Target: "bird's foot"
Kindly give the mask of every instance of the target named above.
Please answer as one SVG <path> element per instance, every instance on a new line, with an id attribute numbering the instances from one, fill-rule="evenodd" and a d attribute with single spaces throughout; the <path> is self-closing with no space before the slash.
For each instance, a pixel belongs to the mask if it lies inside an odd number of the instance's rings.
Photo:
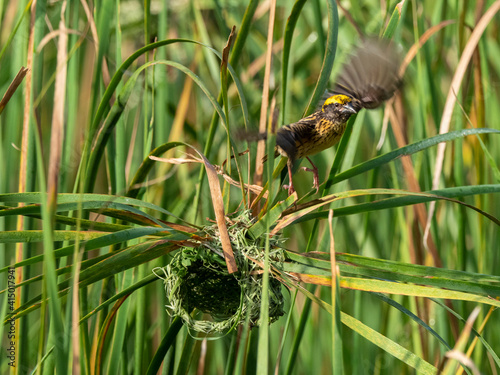
<path id="1" fill-rule="evenodd" d="M 292 171 L 292 161 L 289 159 L 288 158 L 287 164 L 289 179 L 289 185 L 283 185 L 283 187 L 288 189 L 288 194 L 289 196 L 293 194 L 295 191 L 294 186 L 293 188 Z"/>
<path id="2" fill-rule="evenodd" d="M 318 169 L 314 165 L 313 163 L 313 168 L 302 167 L 303 170 L 305 171 L 312 172 L 313 174 L 313 188 L 317 189 L 316 190 L 316 194 L 318 193 L 319 189 L 319 178 Z"/>
<path id="3" fill-rule="evenodd" d="M 289 196 L 293 194 L 295 191 L 295 190 L 292 183 L 289 184 L 291 185 L 287 185 L 285 184 L 284 183 L 283 188 L 288 189 L 288 194 Z"/>

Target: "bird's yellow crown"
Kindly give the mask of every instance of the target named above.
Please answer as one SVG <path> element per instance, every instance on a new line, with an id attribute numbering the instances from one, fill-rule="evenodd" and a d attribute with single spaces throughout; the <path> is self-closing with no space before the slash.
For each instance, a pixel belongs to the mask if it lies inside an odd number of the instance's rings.
<path id="1" fill-rule="evenodd" d="M 334 95 L 328 98 L 324 103 L 322 107 L 323 112 L 327 106 L 333 104 L 340 103 L 338 104 L 344 105 L 351 102 L 352 100 L 348 96 L 339 94 L 340 95 Z"/>

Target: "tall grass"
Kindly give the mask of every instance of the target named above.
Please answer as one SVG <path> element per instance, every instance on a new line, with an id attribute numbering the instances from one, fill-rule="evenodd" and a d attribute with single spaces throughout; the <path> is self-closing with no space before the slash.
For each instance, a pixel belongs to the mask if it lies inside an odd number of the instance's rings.
<path id="1" fill-rule="evenodd" d="M 17 0 L 0 2 L 0 92 L 7 93 L 0 103 L 0 295 L 1 372 L 15 374 L 277 373 L 281 374 L 354 373 L 498 373 L 500 368 L 499 307 L 500 143 L 500 51 L 498 39 L 500 1 L 456 2 L 300 1 L 292 2 L 176 1 L 143 1 L 58 2 Z M 351 120 L 340 144 L 313 157 L 323 183 L 317 196 L 311 188 L 312 176 L 300 171 L 293 176 L 298 195 L 288 196 L 279 184 L 283 160 L 261 162 L 261 154 L 273 152 L 274 136 L 259 145 L 240 136 L 293 122 L 314 111 L 325 89 L 333 85 L 343 62 L 364 35 L 379 35 L 399 45 L 403 56 L 404 88 L 380 110 L 361 112 Z M 250 325 L 251 316 L 242 316 L 243 324 L 218 334 L 204 334 L 188 328 L 184 320 L 168 315 L 164 306 L 170 304 L 162 282 L 151 270 L 168 265 L 177 253 L 201 244 L 208 246 L 220 236 L 220 262 L 233 271 L 240 252 L 254 242 L 262 248 L 263 258 L 253 259 L 260 271 L 250 274 L 263 283 L 260 327 Z M 270 325 L 271 284 L 281 281 L 285 315 Z M 235 230 L 244 230 L 244 245 L 237 244 Z M 274 253 L 282 247 L 286 261 L 277 261 Z M 258 174 L 266 188 L 251 185 Z M 191 318 L 201 319 L 202 313 L 194 311 Z M 250 221 L 241 224 L 243 211 Z"/>

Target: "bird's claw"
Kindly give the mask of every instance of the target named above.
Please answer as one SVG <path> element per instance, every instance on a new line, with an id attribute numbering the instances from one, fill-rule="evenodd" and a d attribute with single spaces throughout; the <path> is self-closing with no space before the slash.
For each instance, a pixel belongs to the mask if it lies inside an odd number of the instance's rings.
<path id="1" fill-rule="evenodd" d="M 313 174 L 313 188 L 316 189 L 316 195 L 319 191 L 319 177 L 318 170 L 316 167 L 312 168 L 303 167 L 301 168 L 305 171 L 312 172 Z"/>
<path id="2" fill-rule="evenodd" d="M 295 191 L 294 186 L 293 188 L 293 184 L 288 185 L 284 184 L 283 187 L 284 189 L 288 189 L 288 194 L 289 196 L 293 194 Z"/>

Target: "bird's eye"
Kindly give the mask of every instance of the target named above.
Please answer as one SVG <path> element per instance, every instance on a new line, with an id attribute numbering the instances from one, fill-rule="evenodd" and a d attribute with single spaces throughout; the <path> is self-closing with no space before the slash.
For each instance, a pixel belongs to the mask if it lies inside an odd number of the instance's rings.
<path id="1" fill-rule="evenodd" d="M 337 109 L 340 105 L 341 104 L 337 102 L 336 104 L 335 102 L 335 107 L 337 107 Z"/>

